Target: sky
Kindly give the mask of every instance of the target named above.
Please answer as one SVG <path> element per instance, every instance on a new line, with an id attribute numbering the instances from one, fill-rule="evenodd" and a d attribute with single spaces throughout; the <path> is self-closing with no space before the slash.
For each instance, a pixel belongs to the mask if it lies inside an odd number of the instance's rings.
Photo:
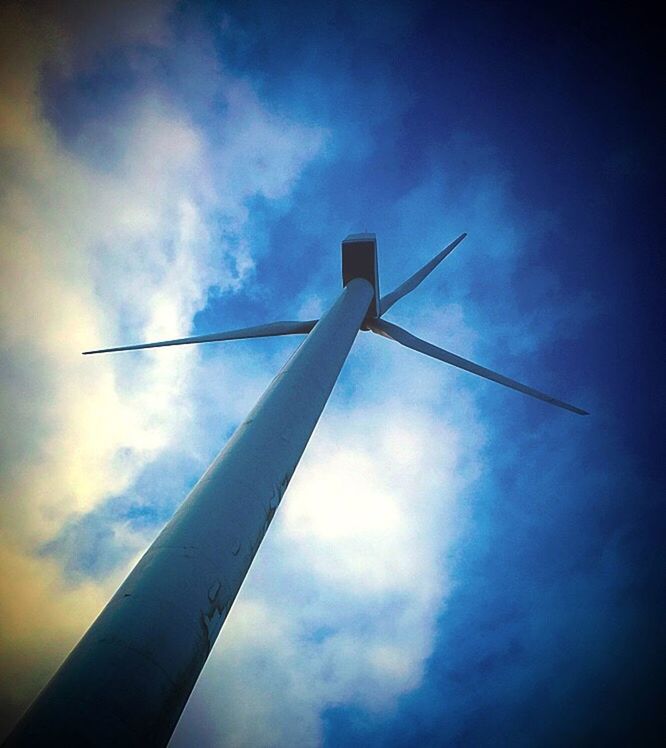
<path id="1" fill-rule="evenodd" d="M 425 339 L 591 411 L 582 419 L 362 332 L 172 738 L 170 746 L 488 746 L 663 744 L 664 514 L 662 483 L 663 311 L 662 131 L 657 22 L 645 11 L 612 4 L 248 2 L 8 2 L 0 10 L 0 401 L 2 429 L 0 460 L 0 737 L 6 733 L 69 652 L 297 345 L 292 337 L 83 358 L 86 349 L 321 315 L 341 292 L 340 241 L 351 232 L 377 233 L 381 290 L 388 292 L 465 230 L 469 236 L 416 291 L 393 307 L 386 317 Z"/>

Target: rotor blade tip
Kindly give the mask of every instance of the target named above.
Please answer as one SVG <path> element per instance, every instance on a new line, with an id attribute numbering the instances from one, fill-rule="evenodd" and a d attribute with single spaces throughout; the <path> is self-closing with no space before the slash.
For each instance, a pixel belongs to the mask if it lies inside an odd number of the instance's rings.
<path id="1" fill-rule="evenodd" d="M 547 402 L 558 407 L 565 409 L 578 415 L 585 416 L 589 415 L 589 412 L 582 409 L 578 407 L 562 401 L 552 399 Z"/>

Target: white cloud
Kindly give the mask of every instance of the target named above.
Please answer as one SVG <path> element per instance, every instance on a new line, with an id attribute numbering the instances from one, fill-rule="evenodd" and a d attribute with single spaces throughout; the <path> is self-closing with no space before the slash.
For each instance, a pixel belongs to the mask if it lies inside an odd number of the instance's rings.
<path id="1" fill-rule="evenodd" d="M 477 475 L 484 435 L 463 397 L 459 406 L 450 407 L 445 415 L 437 412 L 437 403 L 446 393 L 441 382 L 415 401 L 399 388 L 405 365 L 401 350 L 377 338 L 367 341 L 382 377 L 379 395 L 371 376 L 358 383 L 350 402 L 339 389 L 320 423 L 174 736 L 172 745 L 288 746 L 321 744 L 324 710 L 335 705 L 351 705 L 372 710 L 389 710 L 400 695 L 419 685 L 427 658 L 433 650 L 436 621 L 451 586 L 444 561 L 464 523 L 466 512 L 460 498 Z M 367 352 L 360 340 L 349 364 L 354 368 Z M 419 380 L 421 362 L 417 358 L 408 373 Z"/>
<path id="2" fill-rule="evenodd" d="M 55 591 L 67 588 L 52 560 L 34 558 L 35 549 L 58 534 L 66 522 L 89 511 L 130 486 L 142 468 L 179 443 L 192 431 L 193 385 L 208 373 L 195 349 L 130 357 L 83 358 L 79 351 L 121 341 L 169 337 L 187 334 L 212 285 L 224 293 L 241 287 L 252 274 L 254 249 L 246 227 L 248 197 L 284 198 L 321 144 L 321 133 L 268 113 L 249 86 L 209 69 L 230 103 L 226 114 L 221 116 L 214 136 L 204 130 L 148 77 L 135 97 L 107 118 L 101 110 L 94 121 L 84 122 L 75 149 L 67 147 L 42 112 L 40 72 L 45 62 L 64 62 L 72 75 L 79 65 L 97 64 L 88 46 L 84 61 L 71 59 L 76 50 L 66 45 L 81 29 L 63 26 L 63 32 L 36 24 L 18 7 L 5 9 L 2 47 L 8 63 L 0 65 L 0 145 L 3 156 L 2 200 L 0 204 L 0 272 L 4 289 L 0 297 L 2 418 L 12 436 L 4 445 L 1 510 L 5 589 L 0 631 L 4 651 L 3 664 L 4 699 L 19 701 L 41 684 L 42 671 L 26 665 L 26 648 L 42 630 L 40 621 L 15 614 L 14 605 L 34 606 L 40 598 L 41 618 L 52 621 L 53 637 L 47 669 L 63 656 L 112 590 L 111 580 L 79 587 L 76 607 L 67 593 L 43 596 L 43 585 L 34 579 L 42 568 Z M 127 5 L 127 14 L 114 16 L 114 43 L 135 42 L 169 48 L 162 9 L 153 4 Z M 88 145 L 102 139 L 113 146 L 103 164 Z M 225 395 L 227 418 L 251 383 Z M 132 25 L 138 18 L 146 33 L 121 34 L 122 23 Z M 122 533 L 121 543 L 140 543 L 143 537 Z M 258 141 L 247 164 L 248 133 Z M 95 14 L 92 38 L 100 29 L 100 16 Z"/>

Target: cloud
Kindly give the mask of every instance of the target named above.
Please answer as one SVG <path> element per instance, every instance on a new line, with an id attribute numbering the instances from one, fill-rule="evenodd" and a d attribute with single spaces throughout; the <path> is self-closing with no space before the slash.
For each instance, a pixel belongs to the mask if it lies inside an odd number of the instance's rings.
<path id="1" fill-rule="evenodd" d="M 482 431 L 466 418 L 467 432 L 461 430 L 461 420 L 434 417 L 431 407 L 440 390 L 435 388 L 428 403 L 401 402 L 393 393 L 393 371 L 400 366 L 398 353 L 382 348 L 378 338 L 373 353 L 384 366 L 387 394 L 363 404 L 362 395 L 347 404 L 336 394 L 296 475 L 175 734 L 172 744 L 259 746 L 316 745 L 322 743 L 324 711 L 333 706 L 352 705 L 375 712 L 390 711 L 399 696 L 418 686 L 432 648 L 437 618 L 451 585 L 443 560 L 464 524 L 466 511 L 460 499 L 478 474 Z"/>
<path id="2" fill-rule="evenodd" d="M 63 657 L 75 644 L 82 632 L 92 621 L 120 580 L 114 575 L 102 583 L 90 581 L 73 589 L 63 580 L 60 566 L 52 560 L 36 558 L 10 547 L 5 543 L 0 549 L 0 591 L 3 601 L 2 624 L 0 628 L 0 670 L 3 676 L 3 709 L 9 719 L 17 717 L 16 712 L 34 697 L 36 685 L 44 683 L 56 669 Z"/>
<path id="3" fill-rule="evenodd" d="M 44 69 L 61 70 L 63 86 L 74 85 L 76 75 L 102 64 L 89 45 L 105 23 L 106 10 L 85 16 L 93 31 L 83 51 L 69 44 L 83 33 L 60 16 L 49 16 L 14 5 L 3 8 L 3 53 L 0 113 L 0 154 L 3 176 L 0 224 L 2 293 L 0 303 L 3 357 L 0 379 L 4 423 L 9 425 L 2 456 L 2 535 L 4 604 L 0 634 L 4 644 L 3 697 L 15 704 L 24 703 L 101 607 L 148 536 L 115 526 L 116 542 L 123 549 L 113 571 L 70 587 L 61 567 L 43 550 L 68 526 L 130 489 L 144 468 L 186 438 L 191 429 L 193 382 L 205 374 L 199 351 L 185 350 L 166 356 L 83 359 L 79 351 L 119 340 L 171 337 L 190 331 L 195 313 L 205 306 L 211 286 L 219 293 L 235 292 L 252 277 L 254 246 L 247 230 L 248 198 L 284 199 L 322 143 L 322 133 L 266 111 L 248 83 L 225 76 L 218 79 L 228 105 L 213 134 L 199 126 L 149 74 L 123 106 L 80 123 L 76 142 L 66 143 L 59 129 L 44 115 Z M 128 5 L 113 17 L 114 45 L 141 44 L 167 55 L 173 39 L 162 31 L 165 10 L 159 5 Z M 105 160 L 90 145 L 98 136 L 111 147 Z M 247 169 L 248 137 L 253 138 L 252 159 Z M 41 629 L 44 620 L 51 621 L 48 636 Z"/>

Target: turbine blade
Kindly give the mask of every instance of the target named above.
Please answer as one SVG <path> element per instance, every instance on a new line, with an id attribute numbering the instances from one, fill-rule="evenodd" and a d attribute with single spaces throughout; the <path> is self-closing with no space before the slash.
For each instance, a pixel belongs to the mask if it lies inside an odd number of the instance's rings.
<path id="1" fill-rule="evenodd" d="M 298 334 L 308 334 L 314 327 L 318 320 L 310 320 L 306 321 L 283 321 L 270 323 L 263 325 L 228 331 L 163 341 L 116 347 L 104 349 L 85 351 L 83 355 L 172 346 L 241 339 Z"/>
<path id="2" fill-rule="evenodd" d="M 455 248 L 468 234 L 463 233 L 430 261 L 393 291 L 381 298 L 380 305 L 380 316 L 384 314 L 390 307 L 403 297 L 415 289 L 435 268 L 440 262 L 452 252 Z"/>
<path id="3" fill-rule="evenodd" d="M 559 400 L 553 397 L 461 357 L 446 350 L 433 345 L 411 334 L 398 326 L 383 320 L 373 320 L 367 325 L 373 332 L 393 340 L 407 347 L 444 362 L 478 375 L 545 402 L 580 415 L 588 415 L 588 412 L 577 407 Z"/>

